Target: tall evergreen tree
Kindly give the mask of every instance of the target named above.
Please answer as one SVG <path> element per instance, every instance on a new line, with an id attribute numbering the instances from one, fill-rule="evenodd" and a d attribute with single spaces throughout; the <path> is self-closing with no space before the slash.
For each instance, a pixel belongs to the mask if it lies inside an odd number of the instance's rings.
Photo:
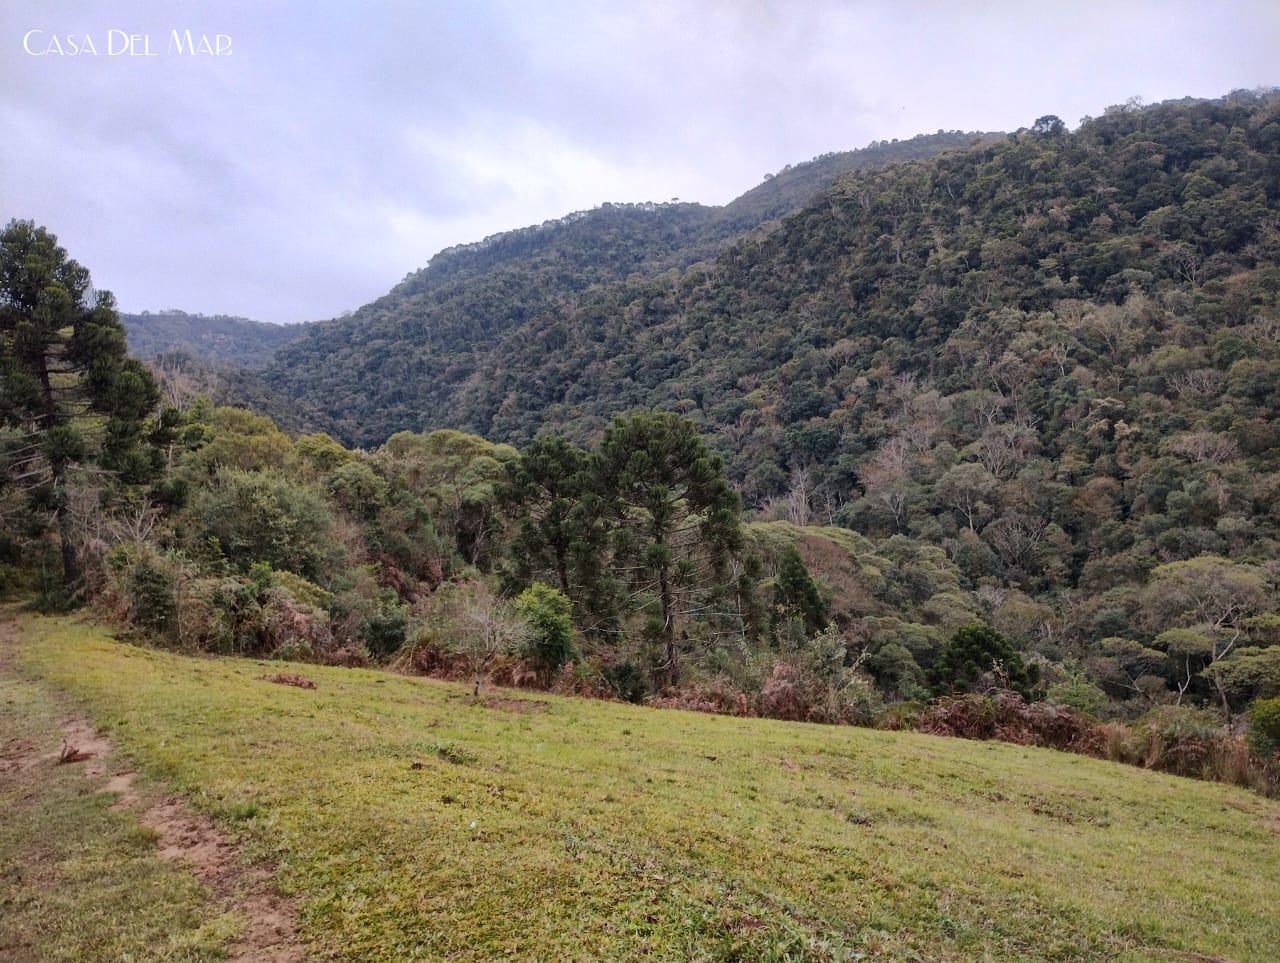
<path id="1" fill-rule="evenodd" d="M 67 506 L 67 475 L 75 464 L 89 462 L 133 482 L 143 482 L 158 466 L 158 453 L 142 445 L 145 420 L 160 398 L 154 379 L 141 363 L 127 356 L 125 336 L 111 293 L 93 291 L 88 270 L 70 258 L 51 233 L 30 221 L 12 220 L 0 235 L 0 417 L 4 430 L 5 482 L 30 497 L 32 506 L 46 510 L 59 539 L 65 587 L 73 592 L 79 586 L 80 574 Z"/>
<path id="2" fill-rule="evenodd" d="M 664 657 L 658 671 L 670 685 L 679 682 L 679 661 L 676 643 L 676 621 L 690 610 L 680 602 L 706 593 L 724 579 L 726 559 L 741 545 L 738 496 L 725 478 L 721 459 L 710 452 L 692 424 L 674 413 L 652 412 L 617 418 L 604 434 L 595 461 L 595 474 L 615 529 L 615 554 L 622 565 L 628 562 L 635 589 L 654 598 L 657 610 L 651 631 L 661 642 Z"/>
<path id="3" fill-rule="evenodd" d="M 570 574 L 574 545 L 583 539 L 581 503 L 589 484 L 587 474 L 588 454 L 561 436 L 536 439 L 513 461 L 506 466 L 506 479 L 500 489 L 500 497 L 507 508 L 518 520 L 518 528 L 510 548 L 513 576 L 523 584 L 529 584 L 545 576 L 555 581 L 563 594 L 571 596 Z"/>
<path id="4" fill-rule="evenodd" d="M 800 619 L 810 634 L 816 633 L 826 626 L 827 618 L 827 606 L 815 581 L 805 565 L 802 557 L 794 546 L 787 546 L 780 563 L 775 594 L 775 604 L 781 616 Z"/>

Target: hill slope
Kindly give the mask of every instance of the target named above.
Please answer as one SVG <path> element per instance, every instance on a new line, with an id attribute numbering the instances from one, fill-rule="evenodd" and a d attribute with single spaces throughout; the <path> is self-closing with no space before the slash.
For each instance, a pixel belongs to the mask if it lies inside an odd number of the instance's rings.
<path id="1" fill-rule="evenodd" d="M 1128 960 L 1221 957 L 1268 960 L 1280 938 L 1272 897 L 1280 863 L 1275 833 L 1280 807 L 1246 792 L 1035 750 L 914 735 L 727 718 L 495 691 L 477 705 L 464 687 L 367 671 L 280 665 L 313 678 L 314 691 L 272 684 L 261 661 L 189 659 L 112 642 L 96 629 L 68 620 L 26 620 L 21 665 L 86 708 L 140 765 L 145 776 L 178 786 L 280 868 L 278 884 L 300 901 L 303 932 L 316 956 L 354 958 L 848 959 L 853 952 L 895 958 Z M 69 878 L 63 897 L 74 901 L 80 884 Z"/>
<path id="2" fill-rule="evenodd" d="M 1131 589 L 1158 565 L 1212 555 L 1261 562 L 1275 558 L 1280 532 L 1273 493 L 1280 484 L 1280 348 L 1276 320 L 1280 315 L 1280 96 L 1244 93 L 1224 100 L 1111 111 L 1073 133 L 1032 132 L 920 163 L 849 175 L 771 233 L 737 243 L 710 265 L 676 276 L 600 287 L 506 335 L 488 367 L 439 408 L 488 437 L 520 442 L 549 427 L 589 438 L 620 411 L 654 405 L 683 412 L 713 438 L 751 505 L 788 495 L 800 513 L 878 537 L 906 536 L 946 549 L 968 589 L 993 584 L 1034 593 L 1055 607 L 1069 588 L 1090 596 L 1067 624 L 1043 628 L 1046 643 L 1144 636 L 1143 598 Z"/>
<path id="3" fill-rule="evenodd" d="M 472 412 L 446 410 L 470 385 L 489 376 L 494 365 L 509 363 L 502 339 L 543 315 L 564 309 L 588 288 L 634 276 L 653 277 L 711 258 L 736 238 L 798 208 L 815 193 L 849 171 L 937 153 L 990 135 L 941 132 L 907 141 L 877 144 L 864 150 L 833 154 L 787 169 L 722 209 L 687 203 L 609 205 L 442 252 L 383 297 L 344 318 L 311 326 L 301 340 L 280 352 L 263 376 L 269 385 L 286 396 L 307 402 L 334 420 L 345 440 L 364 445 L 378 444 L 397 430 L 469 425 Z"/>
<path id="4" fill-rule="evenodd" d="M 279 325 L 222 315 L 190 314 L 177 310 L 122 315 L 131 353 L 147 362 L 159 355 L 179 353 L 190 355 L 212 365 L 233 365 L 253 370 L 264 366 L 279 347 L 302 336 L 305 325 Z"/>

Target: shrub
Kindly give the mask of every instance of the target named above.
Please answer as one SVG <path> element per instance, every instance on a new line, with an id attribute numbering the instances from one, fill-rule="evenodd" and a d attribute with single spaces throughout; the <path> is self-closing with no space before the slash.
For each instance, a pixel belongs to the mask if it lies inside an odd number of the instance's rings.
<path id="1" fill-rule="evenodd" d="M 844 650 L 842 644 L 838 650 L 839 661 L 829 661 L 810 652 L 805 659 L 781 660 L 775 663 L 761 688 L 759 698 L 760 714 L 770 718 L 838 724 L 872 725 L 883 709 L 883 699 L 870 681 L 843 667 Z M 813 640 L 814 648 L 822 652 L 822 641 L 831 637 L 835 631 L 830 629 Z"/>
<path id="2" fill-rule="evenodd" d="M 784 551 L 779 569 L 775 592 L 775 604 L 781 616 L 788 616 L 800 619 L 810 633 L 819 631 L 827 621 L 827 606 L 814 579 L 810 574 L 798 550 L 792 545 L 788 545 Z"/>
<path id="3" fill-rule="evenodd" d="M 179 630 L 176 587 L 182 576 L 179 563 L 146 544 L 122 543 L 109 551 L 104 558 L 106 596 L 113 608 L 115 616 L 154 636 L 167 640 L 175 639 Z"/>
<path id="4" fill-rule="evenodd" d="M 265 562 L 275 569 L 293 572 L 310 579 L 320 574 L 336 559 L 335 542 L 331 535 L 333 519 L 330 509 L 317 492 L 274 473 L 222 469 L 212 487 L 200 491 L 193 500 L 192 513 L 203 537 L 215 537 L 226 558 L 244 572 L 254 564 Z"/>
<path id="5" fill-rule="evenodd" d="M 891 731 L 905 731 L 919 728 L 920 718 L 926 707 L 920 701 L 908 700 L 888 705 L 885 710 L 876 721 L 876 728 Z"/>
<path id="6" fill-rule="evenodd" d="M 516 597 L 516 612 L 527 622 L 529 630 L 525 647 L 526 653 L 546 679 L 576 655 L 573 639 L 571 616 L 572 608 L 570 600 L 559 590 L 542 583 L 535 583 Z"/>
<path id="7" fill-rule="evenodd" d="M 629 660 L 604 666 L 602 673 L 607 684 L 616 698 L 633 703 L 641 703 L 649 693 L 649 686 L 647 677 L 643 670 L 633 662 Z"/>
<path id="8" fill-rule="evenodd" d="M 921 712 L 918 725 L 920 732 L 980 740 L 993 739 L 1024 745 L 1046 747 L 1092 755 L 1100 754 L 1101 738 L 1097 723 L 1075 710 L 1042 702 L 1028 703 L 1016 692 L 1002 691 L 991 695 L 967 694 L 942 700 Z"/>
<path id="9" fill-rule="evenodd" d="M 715 680 L 707 683 L 692 683 L 677 687 L 669 687 L 659 694 L 646 700 L 646 704 L 657 707 L 739 716 L 754 716 L 748 695 L 726 680 Z"/>
<path id="10" fill-rule="evenodd" d="M 1126 747 L 1127 761 L 1144 767 L 1186 776 L 1243 784 L 1249 783 L 1250 763 L 1246 741 L 1226 730 L 1214 714 L 1208 711 L 1185 706 L 1163 706 L 1154 709 L 1131 726 L 1131 737 Z"/>
<path id="11" fill-rule="evenodd" d="M 1249 708 L 1248 715 L 1250 725 L 1249 742 L 1254 751 L 1263 757 L 1280 753 L 1280 697 L 1256 700 Z"/>
<path id="12" fill-rule="evenodd" d="M 408 626 L 408 609 L 392 589 L 383 589 L 378 592 L 374 609 L 362 619 L 359 629 L 360 636 L 374 656 L 385 657 L 393 654 L 405 643 Z"/>
<path id="13" fill-rule="evenodd" d="M 452 679 L 466 678 L 520 686 L 527 683 L 534 673 L 524 670 L 519 658 L 527 627 L 512 601 L 494 597 L 486 582 L 476 579 L 446 582 L 415 604 L 407 641 L 392 664 L 396 669 Z"/>
<path id="14" fill-rule="evenodd" d="M 141 628 L 166 636 L 172 628 L 176 612 L 174 597 L 174 581 L 170 573 L 157 565 L 148 564 L 145 559 L 132 567 L 127 580 L 127 588 L 133 603 L 133 619 Z"/>
<path id="15" fill-rule="evenodd" d="M 1100 716 L 1110 703 L 1108 697 L 1102 689 L 1082 676 L 1076 675 L 1066 681 L 1050 686 L 1046 694 L 1046 700 L 1056 705 L 1076 710 L 1095 717 Z"/>

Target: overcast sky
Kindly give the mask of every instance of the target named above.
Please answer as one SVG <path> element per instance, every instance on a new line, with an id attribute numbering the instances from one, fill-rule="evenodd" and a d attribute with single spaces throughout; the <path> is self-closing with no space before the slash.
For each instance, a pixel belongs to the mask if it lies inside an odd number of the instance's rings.
<path id="1" fill-rule="evenodd" d="M 0 17 L 0 215 L 33 218 L 49 227 L 126 310 L 178 308 L 285 322 L 332 317 L 378 296 L 444 247 L 610 201 L 683 199 L 722 204 L 760 181 L 763 174 L 823 152 L 940 129 L 1016 129 L 1049 112 L 1071 124 L 1135 95 L 1154 100 L 1280 83 L 1280 2 L 881 2 L 493 2 L 223 2 L 212 4 L 3 0 Z M 230 37 L 231 56 L 193 58 L 167 49 L 172 29 Z M 148 34 L 153 57 L 112 55 L 129 34 Z M 90 36 L 98 55 L 71 56 L 66 35 Z M 55 35 L 65 54 L 30 55 L 48 50 Z"/>

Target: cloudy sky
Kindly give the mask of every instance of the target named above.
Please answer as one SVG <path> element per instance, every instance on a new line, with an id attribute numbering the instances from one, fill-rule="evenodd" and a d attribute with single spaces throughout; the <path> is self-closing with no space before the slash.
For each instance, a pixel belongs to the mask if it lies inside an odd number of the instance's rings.
<path id="1" fill-rule="evenodd" d="M 1275 0 L 1195 2 L 910 2 L 556 0 L 441 3 L 250 0 L 202 4 L 5 0 L 0 9 L 0 215 L 32 218 L 50 227 L 127 311 L 172 307 L 285 322 L 332 317 L 376 297 L 443 247 L 610 201 L 681 199 L 723 204 L 781 166 L 824 152 L 938 129 L 1016 129 L 1049 112 L 1071 123 L 1135 95 L 1147 101 L 1280 83 L 1280 5 Z M 230 37 L 231 56 L 191 57 L 168 49 L 172 29 Z M 154 57 L 119 55 L 123 36 L 146 34 Z M 82 49 L 87 34 L 97 53 L 72 56 L 68 33 Z"/>

